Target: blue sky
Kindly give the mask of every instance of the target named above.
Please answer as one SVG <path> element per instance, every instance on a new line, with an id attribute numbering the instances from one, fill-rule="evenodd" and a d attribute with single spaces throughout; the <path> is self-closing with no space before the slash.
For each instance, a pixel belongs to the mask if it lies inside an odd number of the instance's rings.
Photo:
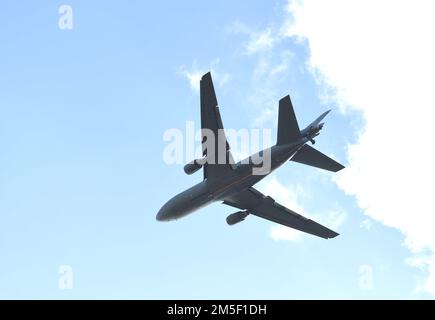
<path id="1" fill-rule="evenodd" d="M 364 119 L 357 109 L 344 110 L 324 97 L 331 88 L 320 81 L 309 65 L 311 54 L 307 41 L 278 35 L 288 16 L 285 1 L 224 1 L 212 4 L 201 1 L 163 3 L 103 1 L 47 1 L 40 3 L 10 1 L 3 3 L 0 18 L 1 59 L 0 70 L 0 298 L 140 298 L 149 299 L 182 298 L 278 299 L 329 298 L 431 298 L 425 290 L 416 290 L 424 281 L 428 272 L 405 263 L 412 253 L 403 245 L 404 237 L 400 232 L 366 216 L 352 195 L 346 195 L 333 180 L 333 175 L 290 162 L 258 187 L 279 200 L 280 194 L 273 194 L 273 186 L 291 190 L 280 197 L 290 197 L 308 214 L 326 219 L 331 212 L 338 212 L 342 220 L 338 228 L 341 236 L 328 241 L 305 235 L 295 240 L 277 240 L 271 237 L 271 223 L 252 217 L 233 227 L 226 226 L 225 218 L 234 209 L 220 204 L 214 204 L 177 222 L 158 223 L 154 215 L 170 197 L 200 181 L 202 173 L 186 176 L 181 165 L 168 165 L 163 162 L 164 132 L 172 127 L 184 130 L 187 119 L 199 126 L 199 94 L 190 86 L 189 76 L 212 70 L 225 128 L 270 128 L 275 136 L 277 100 L 290 93 L 301 127 L 329 108 L 334 108 L 315 147 L 347 164 L 346 146 L 357 141 Z M 58 9 L 63 3 L 73 7 L 73 30 L 60 30 Z M 72 266 L 73 289 L 59 290 L 59 269 L 63 265 Z M 363 265 L 371 269 L 371 286 L 362 287 L 360 269 Z M 272 43 L 256 42 L 262 35 Z M 360 226 L 370 220 L 370 228 Z"/>

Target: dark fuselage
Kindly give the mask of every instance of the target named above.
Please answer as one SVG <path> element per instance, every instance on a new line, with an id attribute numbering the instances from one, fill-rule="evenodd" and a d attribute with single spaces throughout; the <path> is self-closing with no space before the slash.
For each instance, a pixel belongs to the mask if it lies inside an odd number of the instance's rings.
<path id="1" fill-rule="evenodd" d="M 212 181 L 206 179 L 172 198 L 159 210 L 156 219 L 160 221 L 168 221 L 178 219 L 187 215 L 215 201 L 221 201 L 225 198 L 238 193 L 252 186 L 264 178 L 292 157 L 309 139 L 303 137 L 297 142 L 281 145 L 276 145 L 268 149 L 263 150 L 260 154 L 266 155 L 270 149 L 270 170 L 261 174 L 255 174 L 255 169 L 260 167 L 264 164 L 257 164 L 253 161 L 254 155 L 236 164 L 235 169 L 230 171 L 225 175 Z"/>

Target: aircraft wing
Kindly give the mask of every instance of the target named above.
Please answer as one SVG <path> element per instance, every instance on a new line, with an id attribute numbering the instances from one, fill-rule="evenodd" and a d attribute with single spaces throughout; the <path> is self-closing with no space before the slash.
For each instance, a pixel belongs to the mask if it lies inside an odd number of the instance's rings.
<path id="1" fill-rule="evenodd" d="M 224 199 L 223 203 L 237 208 L 243 210 L 247 210 L 249 213 L 257 216 L 280 224 L 292 228 L 317 236 L 327 239 L 336 237 L 339 234 L 321 225 L 314 221 L 304 217 L 276 202 L 273 198 L 264 195 L 253 187 L 252 187 L 233 196 Z"/>
<path id="2" fill-rule="evenodd" d="M 204 166 L 204 179 L 218 177 L 223 175 L 232 169 L 234 162 L 224 131 L 217 100 L 210 72 L 201 77 L 200 86 L 201 118 L 203 156 L 206 156 L 207 162 Z M 212 134 L 214 137 L 214 143 L 208 144 L 206 139 Z"/>

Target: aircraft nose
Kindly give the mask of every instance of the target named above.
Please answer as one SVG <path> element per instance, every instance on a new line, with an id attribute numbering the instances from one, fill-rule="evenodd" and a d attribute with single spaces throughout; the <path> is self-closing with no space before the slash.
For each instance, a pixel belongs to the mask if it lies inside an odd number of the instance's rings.
<path id="1" fill-rule="evenodd" d="M 158 212 L 156 216 L 156 220 L 159 221 L 169 221 L 172 219 L 172 215 L 176 212 L 173 199 L 170 200 L 162 206 L 162 207 Z"/>
<path id="2" fill-rule="evenodd" d="M 156 216 L 156 220 L 159 221 L 168 221 L 175 220 L 186 214 L 186 210 L 183 206 L 183 199 L 182 197 L 181 199 L 179 195 L 177 195 L 164 204 L 160 210 L 158 212 Z"/>
<path id="3" fill-rule="evenodd" d="M 167 206 L 163 206 L 158 212 L 156 216 L 156 220 L 159 221 L 166 221 L 167 219 L 167 211 L 165 207 Z"/>

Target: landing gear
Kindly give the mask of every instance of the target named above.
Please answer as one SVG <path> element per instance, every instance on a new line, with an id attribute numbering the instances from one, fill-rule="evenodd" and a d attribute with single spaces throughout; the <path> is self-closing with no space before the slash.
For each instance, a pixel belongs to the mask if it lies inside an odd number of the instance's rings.
<path id="1" fill-rule="evenodd" d="M 315 140 L 314 139 L 310 139 L 310 141 L 312 144 L 313 146 L 315 144 Z"/>

